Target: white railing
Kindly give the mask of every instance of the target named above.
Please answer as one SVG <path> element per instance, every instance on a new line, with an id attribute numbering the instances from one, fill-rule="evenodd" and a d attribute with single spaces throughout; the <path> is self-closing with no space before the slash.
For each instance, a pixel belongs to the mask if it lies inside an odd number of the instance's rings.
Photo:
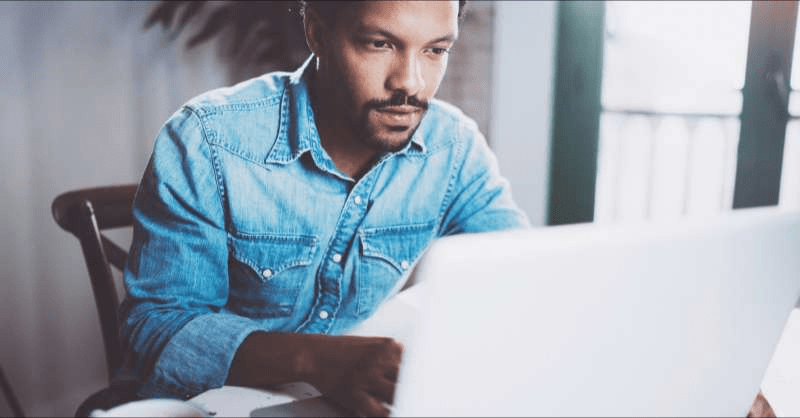
<path id="1" fill-rule="evenodd" d="M 641 220 L 661 220 L 685 217 L 714 215 L 731 208 L 732 204 L 740 121 L 737 115 L 720 115 L 662 114 L 622 111 L 605 111 L 601 115 L 595 206 L 595 222 L 607 223 Z"/>
<path id="2" fill-rule="evenodd" d="M 731 209 L 735 182 L 740 120 L 737 115 L 719 115 L 663 114 L 623 111 L 605 111 L 601 115 L 595 202 L 595 222 L 604 223 L 649 220 L 653 221 L 698 216 L 712 216 Z M 800 119 L 792 119 L 787 126 L 782 168 L 779 207 L 788 210 L 800 210 Z"/>

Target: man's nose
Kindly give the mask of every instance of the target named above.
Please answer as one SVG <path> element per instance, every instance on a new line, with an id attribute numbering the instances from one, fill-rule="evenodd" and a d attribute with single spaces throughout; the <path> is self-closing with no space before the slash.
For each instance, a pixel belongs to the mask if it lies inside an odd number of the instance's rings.
<path id="1" fill-rule="evenodd" d="M 422 73 L 421 63 L 418 58 L 413 54 L 407 54 L 400 59 L 398 59 L 387 81 L 387 89 L 396 93 L 401 92 L 408 96 L 415 96 L 423 90 L 425 85 Z"/>

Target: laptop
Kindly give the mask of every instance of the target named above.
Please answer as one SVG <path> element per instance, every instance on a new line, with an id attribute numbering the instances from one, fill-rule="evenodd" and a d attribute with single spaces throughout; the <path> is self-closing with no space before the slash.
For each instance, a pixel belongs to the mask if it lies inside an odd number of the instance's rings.
<path id="1" fill-rule="evenodd" d="M 760 208 L 736 210 L 717 218 L 618 226 L 586 224 L 450 237 L 436 241 L 418 264 L 417 277 L 424 289 L 420 320 L 406 346 L 395 398 L 393 416 L 746 416 L 786 322 L 800 294 L 800 214 Z"/>

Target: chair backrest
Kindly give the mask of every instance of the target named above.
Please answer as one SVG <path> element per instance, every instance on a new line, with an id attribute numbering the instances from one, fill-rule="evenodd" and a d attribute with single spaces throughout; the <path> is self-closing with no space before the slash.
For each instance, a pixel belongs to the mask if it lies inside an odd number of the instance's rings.
<path id="1" fill-rule="evenodd" d="M 110 379 L 122 363 L 122 351 L 119 338 L 118 308 L 119 304 L 116 285 L 110 268 L 111 264 L 122 272 L 127 258 L 127 252 L 103 234 L 104 230 L 132 226 L 132 205 L 137 185 L 123 185 L 76 190 L 64 193 L 55 198 L 51 207 L 53 216 L 58 225 L 79 239 L 89 274 L 100 322 L 106 355 L 106 360 Z"/>

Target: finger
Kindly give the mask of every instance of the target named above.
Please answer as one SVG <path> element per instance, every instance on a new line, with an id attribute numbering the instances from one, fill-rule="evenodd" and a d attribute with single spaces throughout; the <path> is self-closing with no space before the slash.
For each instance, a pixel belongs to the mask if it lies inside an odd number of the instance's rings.
<path id="1" fill-rule="evenodd" d="M 392 404 L 394 400 L 394 395 L 396 386 L 395 382 L 381 377 L 379 377 L 373 381 L 371 385 L 368 387 L 367 392 L 372 395 L 380 401 L 390 404 Z"/>
<path id="2" fill-rule="evenodd" d="M 385 339 L 382 350 L 379 356 L 379 360 L 377 364 L 381 367 L 383 375 L 389 380 L 396 381 L 399 373 L 400 364 L 402 359 L 402 354 L 403 348 L 402 344 L 395 340 L 389 339 Z"/>
<path id="3" fill-rule="evenodd" d="M 392 343 L 391 346 L 393 353 L 396 357 L 398 361 L 398 363 L 400 359 L 404 350 L 404 346 L 403 345 L 400 341 L 392 339 Z"/>
<path id="4" fill-rule="evenodd" d="M 389 358 L 399 360 L 404 350 L 404 347 L 401 342 L 391 338 L 382 338 L 377 341 L 380 346 L 380 351 Z"/>
<path id="5" fill-rule="evenodd" d="M 354 409 L 359 416 L 371 417 L 373 416 L 388 417 L 390 411 L 383 403 L 366 392 L 360 392 L 355 395 L 356 404 Z"/>
<path id="6" fill-rule="evenodd" d="M 396 364 L 389 364 L 384 366 L 382 374 L 384 378 L 388 379 L 389 381 L 396 382 L 398 378 L 400 368 L 399 364 L 395 363 Z"/>

